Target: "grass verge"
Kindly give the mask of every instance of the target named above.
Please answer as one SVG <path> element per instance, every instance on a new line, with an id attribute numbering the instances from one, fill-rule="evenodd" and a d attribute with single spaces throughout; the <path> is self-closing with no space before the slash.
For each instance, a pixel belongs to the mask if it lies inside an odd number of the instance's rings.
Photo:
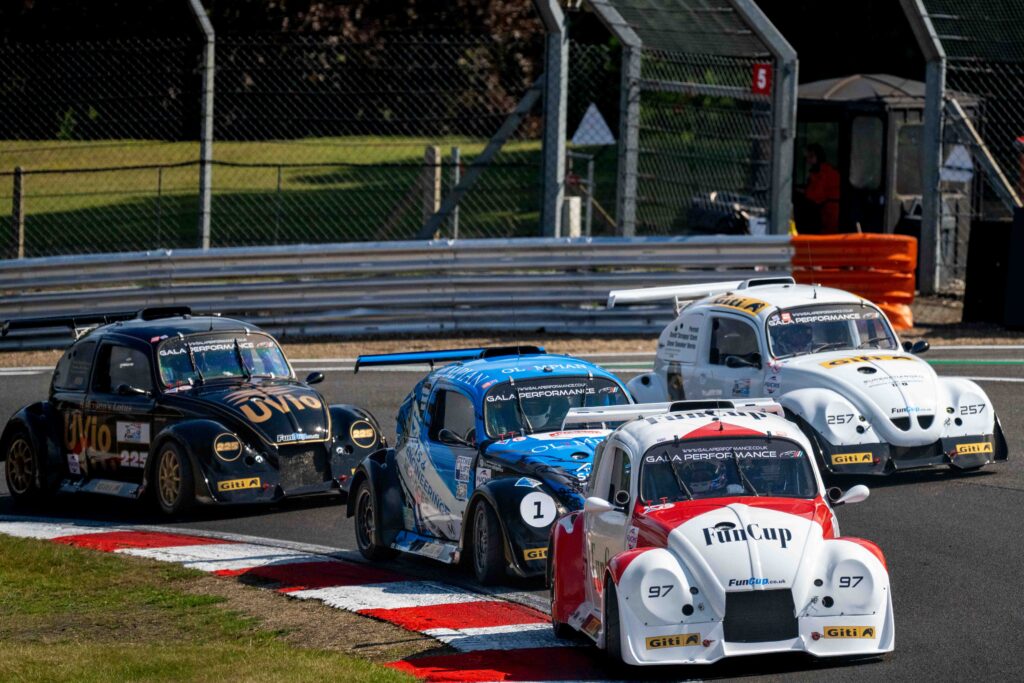
<path id="1" fill-rule="evenodd" d="M 301 681 L 325 679 L 351 681 L 412 681 L 406 675 L 325 647 L 301 647 L 289 642 L 288 629 L 269 627 L 260 615 L 237 609 L 244 601 L 208 589 L 210 584 L 233 584 L 175 565 L 108 555 L 47 542 L 0 536 L 0 652 L 0 681 L 112 681 Z M 234 591 L 248 590 L 275 601 L 278 607 L 289 600 L 256 589 L 233 586 Z M 331 623 L 319 623 L 314 628 L 332 628 Z M 365 624 L 368 620 L 347 614 Z"/>

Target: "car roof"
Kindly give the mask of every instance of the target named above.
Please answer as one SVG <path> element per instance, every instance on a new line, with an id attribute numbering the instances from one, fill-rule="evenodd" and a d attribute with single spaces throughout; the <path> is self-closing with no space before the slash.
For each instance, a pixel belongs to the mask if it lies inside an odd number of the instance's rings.
<path id="1" fill-rule="evenodd" d="M 772 436 L 790 439 L 807 446 L 798 425 L 778 415 L 754 410 L 732 409 L 666 412 L 662 414 L 635 419 L 619 427 L 618 432 L 627 436 L 639 454 L 658 444 L 676 440 L 716 438 L 766 436 L 770 432 Z"/>
<path id="2" fill-rule="evenodd" d="M 776 310 L 811 305 L 850 304 L 865 304 L 874 306 L 870 302 L 847 291 L 814 285 L 796 284 L 767 284 L 732 291 L 699 299 L 682 311 L 687 312 L 706 307 L 719 311 L 736 313 L 743 312 L 763 320 Z"/>
<path id="3" fill-rule="evenodd" d="M 495 384 L 511 380 L 520 381 L 541 378 L 578 377 L 587 375 L 609 379 L 621 385 L 616 377 L 596 364 L 579 358 L 563 355 L 542 353 L 491 357 L 449 364 L 435 370 L 430 375 L 435 381 L 443 379 L 475 398 L 480 397 Z"/>
<path id="4" fill-rule="evenodd" d="M 94 339 L 104 335 L 115 335 L 135 338 L 150 344 L 156 339 L 182 335 L 216 332 L 264 332 L 259 327 L 238 320 L 216 316 L 200 316 L 182 315 L 184 316 L 163 317 L 151 320 L 138 319 L 124 320 L 97 327 L 81 339 Z"/>

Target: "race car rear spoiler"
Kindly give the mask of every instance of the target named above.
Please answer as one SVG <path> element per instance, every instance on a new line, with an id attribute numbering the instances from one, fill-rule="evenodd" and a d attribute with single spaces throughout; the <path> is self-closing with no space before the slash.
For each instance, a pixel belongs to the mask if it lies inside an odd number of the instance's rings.
<path id="1" fill-rule="evenodd" d="M 441 363 L 507 356 L 519 356 L 543 354 L 546 350 L 542 347 L 524 345 L 520 346 L 468 348 L 402 353 L 363 355 L 358 357 L 355 363 L 354 372 L 358 373 L 359 368 L 364 367 L 416 364 L 429 364 L 431 368 L 437 363 Z"/>
<path id="2" fill-rule="evenodd" d="M 563 422 L 563 430 L 572 425 L 629 421 L 635 419 L 676 412 L 691 412 L 729 410 L 752 411 L 769 413 L 784 417 L 784 411 L 781 405 L 772 399 L 745 399 L 741 400 L 691 400 L 670 402 L 570 409 Z"/>
<path id="3" fill-rule="evenodd" d="M 728 281 L 687 285 L 644 288 L 610 291 L 607 302 L 607 308 L 612 308 L 617 304 L 638 303 L 667 300 L 673 300 L 677 303 L 685 301 L 690 301 L 710 296 L 759 286 L 785 284 L 795 284 L 795 280 L 790 276 L 751 279 L 740 281 Z"/>
<path id="4" fill-rule="evenodd" d="M 88 330 L 100 325 L 135 319 L 154 320 L 162 318 L 191 315 L 193 311 L 187 306 L 165 306 L 163 307 L 150 307 L 137 310 L 87 314 L 80 315 L 25 318 L 6 320 L 0 328 L 0 337 L 7 336 L 9 332 L 16 330 L 30 330 L 50 328 L 66 328 L 73 331 L 76 338 L 80 336 L 80 332 Z"/>

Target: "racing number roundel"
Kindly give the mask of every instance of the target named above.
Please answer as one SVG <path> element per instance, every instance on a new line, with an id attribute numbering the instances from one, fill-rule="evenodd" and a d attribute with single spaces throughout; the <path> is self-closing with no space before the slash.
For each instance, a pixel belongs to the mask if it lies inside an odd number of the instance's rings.
<path id="1" fill-rule="evenodd" d="M 242 451 L 242 446 L 239 440 L 233 434 L 223 433 L 216 437 L 214 441 L 214 451 L 218 457 L 226 462 L 231 462 L 237 459 Z"/>
<path id="2" fill-rule="evenodd" d="M 541 528 L 548 526 L 553 522 L 557 514 L 555 502 L 550 496 L 542 492 L 534 491 L 523 497 L 520 504 L 520 513 L 525 522 L 531 526 Z"/>
<path id="3" fill-rule="evenodd" d="M 369 422 L 362 420 L 358 420 L 350 426 L 350 437 L 355 444 L 361 448 L 367 448 L 373 445 L 377 441 L 376 432 Z"/>

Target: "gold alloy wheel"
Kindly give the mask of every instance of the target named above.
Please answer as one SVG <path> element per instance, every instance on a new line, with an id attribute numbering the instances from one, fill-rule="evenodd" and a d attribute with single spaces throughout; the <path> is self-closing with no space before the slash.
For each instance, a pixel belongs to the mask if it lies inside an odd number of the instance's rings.
<path id="1" fill-rule="evenodd" d="M 173 508 L 178 498 L 181 487 L 181 463 L 178 455 L 174 450 L 169 448 L 161 453 L 158 471 L 158 489 L 162 505 L 168 508 Z"/>
<path id="2" fill-rule="evenodd" d="M 28 492 L 31 486 L 34 475 L 34 461 L 30 445 L 25 438 L 19 436 L 13 440 L 7 454 L 6 471 L 8 484 L 14 494 L 24 494 Z"/>

